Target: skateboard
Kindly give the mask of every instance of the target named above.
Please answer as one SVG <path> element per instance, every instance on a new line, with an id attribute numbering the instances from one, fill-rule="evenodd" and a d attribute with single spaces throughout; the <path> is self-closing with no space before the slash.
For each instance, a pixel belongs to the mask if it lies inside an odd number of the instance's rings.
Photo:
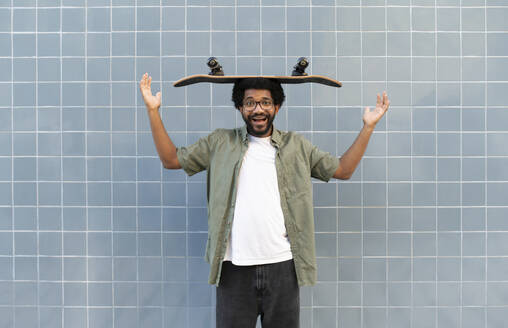
<path id="1" fill-rule="evenodd" d="M 259 76 L 245 75 L 229 76 L 225 75 L 222 68 L 215 57 L 210 57 L 207 62 L 207 64 L 210 68 L 210 72 L 208 75 L 204 74 L 191 75 L 174 82 L 174 87 L 180 87 L 204 82 L 225 84 L 226 83 L 234 83 L 239 80 L 247 78 L 260 78 L 275 79 L 284 84 L 316 83 L 334 87 L 341 87 L 342 83 L 326 76 L 318 75 L 307 75 L 304 68 L 308 67 L 309 63 L 307 59 L 303 57 L 299 58 L 297 64 L 295 65 L 291 76 L 277 76 L 267 75 Z"/>

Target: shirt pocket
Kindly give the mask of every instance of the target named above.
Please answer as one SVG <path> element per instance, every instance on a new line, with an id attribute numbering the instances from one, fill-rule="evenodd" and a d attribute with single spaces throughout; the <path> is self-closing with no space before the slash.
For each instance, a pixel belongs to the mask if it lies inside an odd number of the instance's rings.
<path id="1" fill-rule="evenodd" d="M 285 185 L 288 189 L 289 193 L 288 197 L 293 197 L 298 194 L 303 193 L 309 192 L 309 190 L 304 190 L 312 187 L 310 180 L 310 169 L 302 154 L 291 153 L 281 158 L 281 162 L 283 170 L 283 177 Z"/>

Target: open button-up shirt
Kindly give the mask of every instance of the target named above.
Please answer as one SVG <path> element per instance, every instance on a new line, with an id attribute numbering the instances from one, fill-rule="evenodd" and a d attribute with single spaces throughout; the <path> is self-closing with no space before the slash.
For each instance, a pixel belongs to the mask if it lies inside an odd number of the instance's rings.
<path id="1" fill-rule="evenodd" d="M 279 131 L 274 126 L 271 141 L 276 150 L 275 163 L 282 210 L 294 261 L 299 286 L 316 284 L 317 268 L 315 254 L 314 225 L 311 176 L 326 182 L 333 176 L 339 164 L 339 159 L 319 149 L 302 136 L 293 132 Z M 209 284 L 219 284 L 222 265 L 233 220 L 237 191 L 237 182 L 242 161 L 248 147 L 248 137 L 246 127 L 234 129 L 218 129 L 189 146 L 177 148 L 177 156 L 180 164 L 187 174 L 192 175 L 207 169 L 208 231 L 208 238 L 206 246 L 205 260 L 211 265 L 209 277 Z"/>

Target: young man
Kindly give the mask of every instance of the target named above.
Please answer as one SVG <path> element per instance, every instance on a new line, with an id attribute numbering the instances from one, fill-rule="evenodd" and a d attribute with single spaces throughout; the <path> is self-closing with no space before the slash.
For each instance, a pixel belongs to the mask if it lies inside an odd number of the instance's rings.
<path id="1" fill-rule="evenodd" d="M 363 116 L 364 125 L 355 141 L 340 159 L 320 150 L 298 134 L 277 130 L 272 123 L 285 98 L 283 89 L 277 80 L 258 78 L 240 80 L 234 84 L 232 100 L 245 121 L 245 127 L 234 129 L 219 129 L 188 147 L 176 148 L 167 134 L 158 112 L 161 102 L 160 92 L 153 96 L 151 89 L 151 79 L 146 73 L 139 84 L 147 108 L 155 145 L 164 167 L 170 169 L 183 169 L 190 175 L 207 170 L 208 221 L 209 231 L 205 258 L 211 265 L 209 283 L 217 285 L 217 308 L 216 319 L 218 328 L 254 327 L 260 314 L 263 328 L 288 327 L 299 327 L 299 286 L 314 284 L 317 277 L 314 240 L 314 227 L 311 177 L 326 181 L 333 177 L 339 179 L 349 179 L 363 156 L 374 128 L 389 107 L 389 101 L 386 94 L 377 97 L 376 108 L 371 111 L 367 106 Z"/>

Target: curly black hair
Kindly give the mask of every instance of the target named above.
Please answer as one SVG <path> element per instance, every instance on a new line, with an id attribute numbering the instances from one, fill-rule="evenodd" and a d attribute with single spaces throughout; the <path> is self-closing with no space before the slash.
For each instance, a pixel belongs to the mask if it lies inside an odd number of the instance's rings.
<path id="1" fill-rule="evenodd" d="M 285 99 L 284 91 L 279 81 L 275 79 L 263 78 L 247 78 L 236 81 L 233 88 L 232 96 L 232 100 L 236 108 L 239 109 L 243 105 L 243 101 L 245 90 L 250 89 L 269 90 L 273 99 L 274 105 L 279 105 L 281 106 Z"/>

